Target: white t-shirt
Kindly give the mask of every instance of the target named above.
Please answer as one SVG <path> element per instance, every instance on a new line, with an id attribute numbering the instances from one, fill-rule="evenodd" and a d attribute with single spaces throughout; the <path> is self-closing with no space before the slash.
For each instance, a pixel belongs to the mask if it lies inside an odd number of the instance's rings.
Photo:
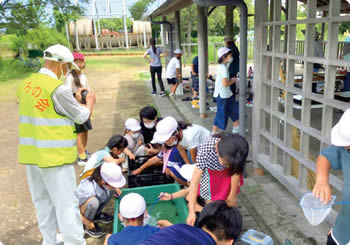
<path id="1" fill-rule="evenodd" d="M 183 147 L 188 150 L 195 148 L 196 148 L 209 137 L 210 137 L 210 131 L 203 127 L 195 124 L 191 124 L 193 125 L 188 127 L 182 131 L 183 135 L 183 139 L 178 143 Z"/>
<path id="2" fill-rule="evenodd" d="M 180 60 L 175 57 L 174 57 L 169 61 L 166 71 L 166 77 L 167 79 L 176 78 L 176 70 L 177 68 L 180 69 Z"/>
<path id="3" fill-rule="evenodd" d="M 233 94 L 230 88 L 230 86 L 224 87 L 223 84 L 223 79 L 225 78 L 229 79 L 229 73 L 226 65 L 224 64 L 219 64 L 217 67 L 216 73 L 216 77 L 214 93 L 213 95 L 215 98 L 219 96 L 221 97 L 219 98 L 228 98 L 232 96 Z"/>
<path id="4" fill-rule="evenodd" d="M 65 84 L 70 88 L 74 94 L 79 89 L 75 84 L 73 75 L 70 73 L 69 73 L 66 79 Z M 82 72 L 79 76 L 80 80 L 81 88 L 90 90 L 90 89 L 87 78 L 86 77 Z"/>

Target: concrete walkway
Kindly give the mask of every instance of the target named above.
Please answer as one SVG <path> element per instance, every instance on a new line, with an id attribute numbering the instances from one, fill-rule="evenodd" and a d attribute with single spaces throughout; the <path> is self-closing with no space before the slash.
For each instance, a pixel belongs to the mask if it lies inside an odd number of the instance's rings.
<path id="1" fill-rule="evenodd" d="M 288 240 L 295 245 L 318 244 L 325 244 L 327 234 L 331 228 L 326 222 L 318 226 L 311 226 L 305 218 L 297 200 L 282 185 L 266 172 L 266 175 L 259 177 L 253 176 L 253 168 L 251 160 L 251 151 L 247 162 L 247 172 L 248 176 L 245 180 L 245 185 L 241 187 L 241 192 L 239 196 L 239 207 L 243 215 L 243 222 L 244 230 L 251 229 L 255 229 L 270 235 L 273 239 L 275 244 L 288 244 Z M 168 116 L 172 116 L 179 120 L 183 120 L 203 126 L 211 130 L 213 120 L 215 113 L 208 110 L 207 114 L 207 118 L 201 119 L 199 113 L 199 109 L 193 108 L 190 101 L 182 101 L 182 98 L 191 97 L 191 92 L 185 92 L 184 96 L 174 99 L 167 97 L 152 96 L 155 105 L 158 109 L 162 117 Z M 247 124 L 248 132 L 246 137 L 251 147 L 252 108 L 248 108 L 247 113 Z M 209 95 L 207 99 L 208 104 L 207 108 L 216 106 Z M 231 131 L 232 124 L 230 121 L 226 131 Z M 183 74 L 189 74 L 188 67 L 183 70 Z M 151 82 L 147 82 L 147 84 L 151 92 Z M 168 92 L 166 79 L 163 81 Z"/>

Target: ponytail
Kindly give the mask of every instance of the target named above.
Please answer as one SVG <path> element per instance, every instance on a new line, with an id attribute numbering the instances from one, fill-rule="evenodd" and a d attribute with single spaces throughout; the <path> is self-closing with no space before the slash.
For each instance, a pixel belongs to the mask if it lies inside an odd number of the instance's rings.
<path id="1" fill-rule="evenodd" d="M 155 39 L 152 38 L 150 41 L 150 43 L 152 47 L 153 53 L 156 54 L 157 50 L 156 46 L 154 45 L 156 44 Z"/>
<path id="2" fill-rule="evenodd" d="M 71 73 L 73 77 L 75 86 L 78 88 L 81 88 L 82 87 L 79 76 L 76 71 L 77 70 L 72 70 Z"/>

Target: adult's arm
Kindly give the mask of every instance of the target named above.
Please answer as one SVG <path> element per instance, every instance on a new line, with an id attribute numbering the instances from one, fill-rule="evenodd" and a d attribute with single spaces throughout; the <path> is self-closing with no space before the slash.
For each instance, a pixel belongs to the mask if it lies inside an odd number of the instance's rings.
<path id="1" fill-rule="evenodd" d="M 197 154 L 197 148 L 192 148 L 191 150 L 190 148 L 190 153 L 192 161 L 192 163 L 195 163 L 196 162 Z"/>
<path id="2" fill-rule="evenodd" d="M 192 63 L 191 68 L 192 75 L 196 76 L 197 74 L 194 70 L 195 65 L 193 64 Z"/>
<path id="3" fill-rule="evenodd" d="M 194 225 L 196 219 L 195 210 L 196 201 L 199 183 L 200 183 L 200 179 L 203 172 L 204 171 L 196 167 L 194 171 L 189 189 L 188 198 L 189 202 L 188 205 L 189 213 L 186 222 L 189 225 Z"/>
<path id="4" fill-rule="evenodd" d="M 89 118 L 96 101 L 95 94 L 93 91 L 90 91 L 86 98 L 87 103 L 86 106 L 79 104 L 75 98 L 74 98 L 70 88 L 65 85 L 61 85 L 56 89 L 52 95 L 52 99 L 54 104 L 55 110 L 60 114 L 69 118 L 73 121 L 78 124 L 83 124 Z"/>

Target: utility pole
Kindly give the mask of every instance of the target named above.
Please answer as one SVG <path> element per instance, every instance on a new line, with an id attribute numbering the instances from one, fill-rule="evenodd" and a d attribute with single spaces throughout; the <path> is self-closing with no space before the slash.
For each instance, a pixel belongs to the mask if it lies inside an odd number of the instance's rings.
<path id="1" fill-rule="evenodd" d="M 128 36 L 127 26 L 126 21 L 126 9 L 125 0 L 122 0 L 123 10 L 123 14 L 124 26 L 124 30 L 125 40 L 126 48 L 129 49 Z"/>

